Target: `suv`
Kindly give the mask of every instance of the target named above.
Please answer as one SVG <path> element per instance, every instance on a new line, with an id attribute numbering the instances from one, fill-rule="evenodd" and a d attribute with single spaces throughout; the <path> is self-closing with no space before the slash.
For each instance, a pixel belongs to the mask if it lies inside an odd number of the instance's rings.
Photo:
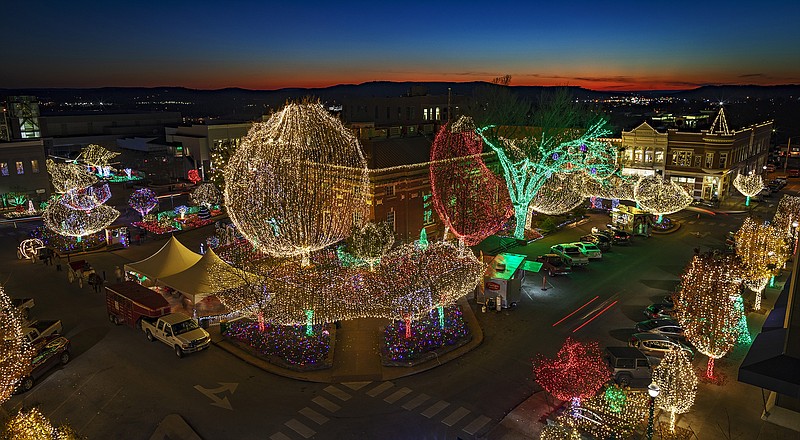
<path id="1" fill-rule="evenodd" d="M 612 244 L 612 239 L 602 234 L 598 233 L 596 234 L 588 234 L 580 237 L 580 241 L 586 243 L 592 243 L 596 245 L 602 252 L 606 252 L 610 251 Z"/>
<path id="2" fill-rule="evenodd" d="M 588 257 L 583 254 L 578 247 L 570 244 L 559 244 L 550 247 L 552 252 L 559 255 L 564 261 L 566 263 L 572 266 L 576 266 L 587 265 L 589 261 Z"/>
<path id="3" fill-rule="evenodd" d="M 576 246 L 581 252 L 584 255 L 591 260 L 594 259 L 602 259 L 602 253 L 598 246 L 592 243 L 574 242 L 569 244 Z"/>
<path id="4" fill-rule="evenodd" d="M 634 333 L 629 341 L 628 345 L 638 349 L 648 356 L 663 358 L 666 353 L 673 349 L 679 349 L 685 352 L 690 361 L 694 359 L 694 353 L 690 348 L 683 344 L 673 340 L 665 336 L 653 333 Z"/>
<path id="5" fill-rule="evenodd" d="M 545 272 L 550 276 L 559 275 L 568 275 L 571 271 L 571 267 L 565 263 L 559 255 L 555 254 L 544 254 L 536 257 L 535 261 L 543 264 L 540 271 Z"/>
<path id="6" fill-rule="evenodd" d="M 637 348 L 629 347 L 607 347 L 605 351 L 605 358 L 612 372 L 612 376 L 615 382 L 624 387 L 630 387 L 633 382 L 642 383 L 644 387 L 651 382 L 652 377 L 651 362 L 649 358 Z"/>
<path id="7" fill-rule="evenodd" d="M 19 381 L 17 388 L 17 392 L 25 392 L 30 390 L 34 385 L 34 383 L 52 369 L 58 366 L 67 364 L 71 358 L 71 345 L 69 340 L 62 336 L 48 336 L 35 345 L 36 353 L 31 361 L 31 371 Z"/>

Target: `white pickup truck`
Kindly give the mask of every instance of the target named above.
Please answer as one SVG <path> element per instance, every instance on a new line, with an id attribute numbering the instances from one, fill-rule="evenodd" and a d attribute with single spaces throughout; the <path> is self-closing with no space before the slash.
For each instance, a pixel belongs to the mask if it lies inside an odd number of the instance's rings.
<path id="1" fill-rule="evenodd" d="M 30 317 L 30 311 L 35 305 L 34 299 L 30 298 L 12 298 L 12 303 L 18 310 L 21 316 L 26 323 Z"/>
<path id="2" fill-rule="evenodd" d="M 48 320 L 44 321 L 38 320 L 33 322 L 32 322 L 22 329 L 23 336 L 28 342 L 32 344 L 41 339 L 51 335 L 62 333 L 62 324 L 60 320 Z"/>
<path id="3" fill-rule="evenodd" d="M 178 357 L 183 357 L 184 354 L 199 351 L 208 347 L 211 341 L 210 336 L 204 329 L 200 328 L 196 321 L 186 315 L 179 313 L 173 313 L 154 319 L 143 317 L 141 322 L 141 326 L 146 335 L 148 340 L 152 342 L 157 339 L 174 348 L 175 352 Z"/>

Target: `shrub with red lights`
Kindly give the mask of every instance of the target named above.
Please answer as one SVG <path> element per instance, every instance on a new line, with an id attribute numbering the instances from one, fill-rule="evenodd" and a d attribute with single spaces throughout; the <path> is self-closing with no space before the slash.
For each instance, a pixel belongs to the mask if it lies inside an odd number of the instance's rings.
<path id="1" fill-rule="evenodd" d="M 611 377 L 610 369 L 603 358 L 598 343 L 593 341 L 584 343 L 567 338 L 555 358 L 550 359 L 538 354 L 533 363 L 534 376 L 537 383 L 553 396 L 561 400 L 566 400 L 580 399 L 593 396 Z"/>
<path id="2" fill-rule="evenodd" d="M 496 232 L 513 213 L 507 189 L 504 182 L 487 167 L 482 158 L 483 142 L 475 132 L 472 120 L 467 117 L 461 117 L 457 122 L 443 126 L 435 138 L 431 150 L 430 178 L 431 182 L 434 208 L 445 225 L 461 240 L 467 245 L 474 245 Z"/>
<path id="3" fill-rule="evenodd" d="M 202 179 L 197 169 L 193 169 L 188 171 L 187 178 L 194 184 L 195 184 L 199 183 Z"/>

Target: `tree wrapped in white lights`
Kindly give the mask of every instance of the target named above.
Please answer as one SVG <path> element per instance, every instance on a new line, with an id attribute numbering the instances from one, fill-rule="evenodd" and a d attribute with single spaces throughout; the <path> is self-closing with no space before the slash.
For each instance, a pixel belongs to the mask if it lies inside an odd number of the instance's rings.
<path id="1" fill-rule="evenodd" d="M 7 422 L 0 433 L 0 437 L 4 440 L 80 440 L 81 438 L 70 425 L 64 425 L 55 427 L 45 415 L 37 408 L 28 410 L 22 409 L 13 417 Z"/>
<path id="2" fill-rule="evenodd" d="M 479 127 L 476 131 L 497 155 L 503 172 L 515 214 L 516 224 L 514 236 L 523 239 L 531 202 L 549 177 L 557 173 L 574 173 L 583 172 L 601 179 L 612 174 L 615 168 L 616 150 L 610 143 L 599 139 L 609 134 L 605 119 L 589 115 L 577 109 L 574 101 L 565 93 L 561 93 L 550 99 L 543 99 L 534 112 L 530 123 L 525 119 L 526 111 L 512 111 L 510 119 L 504 121 L 505 107 L 521 106 L 518 100 L 508 99 L 487 103 L 487 107 L 496 106 L 496 112 L 487 114 L 487 119 L 479 121 Z"/>
<path id="3" fill-rule="evenodd" d="M 740 193 L 746 196 L 746 206 L 749 206 L 750 198 L 756 195 L 764 189 L 764 184 L 761 175 L 752 173 L 748 175 L 745 175 L 740 173 L 734 178 L 733 184 Z"/>
<path id="4" fill-rule="evenodd" d="M 222 199 L 222 194 L 213 183 L 201 183 L 190 193 L 191 202 L 198 206 L 204 206 L 209 208 L 213 205 L 219 204 Z"/>
<path id="5" fill-rule="evenodd" d="M 675 305 L 679 322 L 683 326 L 686 338 L 702 353 L 709 357 L 706 376 L 713 379 L 714 360 L 720 358 L 729 352 L 737 343 L 739 323 L 743 315 L 736 305 L 735 300 L 739 293 L 742 276 L 741 260 L 735 255 L 710 252 L 699 255 L 695 255 L 682 276 L 681 287 Z"/>
<path id="6" fill-rule="evenodd" d="M 530 209 L 537 212 L 548 215 L 558 215 L 569 211 L 580 205 L 586 198 L 581 189 L 581 181 L 580 176 L 562 173 L 557 173 L 550 176 L 539 189 L 530 204 Z"/>
<path id="7" fill-rule="evenodd" d="M 754 308 L 760 311 L 762 294 L 770 278 L 776 274 L 791 254 L 791 249 L 784 235 L 770 224 L 747 217 L 734 236 L 736 247 L 736 253 L 741 259 L 743 267 L 743 276 L 745 285 L 756 293 Z"/>
<path id="8" fill-rule="evenodd" d="M 29 373 L 31 368 L 31 359 L 34 353 L 22 334 L 21 318 L 18 310 L 0 286 L 0 403 L 6 401 L 14 392 L 20 379 Z"/>
<path id="9" fill-rule="evenodd" d="M 354 226 L 350 236 L 346 240 L 346 250 L 339 250 L 339 258 L 344 263 L 365 264 L 371 268 L 376 264 L 379 263 L 381 258 L 388 253 L 395 241 L 394 232 L 391 226 L 385 222 L 377 223 L 367 222 L 362 227 Z M 349 260 L 344 255 L 344 251 L 353 259 Z"/>
<path id="10" fill-rule="evenodd" d="M 673 349 L 666 353 L 659 365 L 654 368 L 652 375 L 652 381 L 659 386 L 660 391 L 654 402 L 660 408 L 670 413 L 670 432 L 675 432 L 676 415 L 687 412 L 693 404 L 696 396 L 698 380 L 691 362 L 684 350 Z"/>
<path id="11" fill-rule="evenodd" d="M 603 179 L 598 179 L 588 176 L 584 176 L 581 188 L 584 196 L 589 197 L 598 197 L 606 199 L 614 199 L 635 201 L 634 190 L 641 176 L 634 175 L 622 175 L 617 172 L 608 177 Z"/>
<path id="12" fill-rule="evenodd" d="M 775 214 L 771 223 L 776 229 L 786 236 L 796 239 L 799 225 L 800 225 L 800 197 L 796 196 L 792 196 L 785 194 L 779 202 Z"/>
<path id="13" fill-rule="evenodd" d="M 255 123 L 230 159 L 225 171 L 225 185 L 224 198 L 229 215 L 239 230 L 250 243 L 270 255 L 284 257 L 301 256 L 304 265 L 309 263 L 310 253 L 340 241 L 348 235 L 357 217 L 366 218 L 368 179 L 366 163 L 359 143 L 350 131 L 343 126 L 339 120 L 329 114 L 319 102 L 288 103 L 265 123 Z"/>
<path id="14" fill-rule="evenodd" d="M 665 180 L 659 175 L 653 175 L 640 178 L 637 182 L 634 188 L 634 198 L 639 204 L 641 209 L 649 212 L 660 217 L 666 214 L 670 214 L 681 210 L 690 205 L 693 199 L 679 184 L 670 180 Z"/>
<path id="15" fill-rule="evenodd" d="M 56 193 L 63 194 L 73 189 L 90 187 L 98 181 L 97 177 L 87 172 L 85 168 L 73 162 L 61 163 L 57 163 L 51 159 L 47 159 L 46 164 L 48 172 L 51 176 L 51 182 L 53 185 Z"/>

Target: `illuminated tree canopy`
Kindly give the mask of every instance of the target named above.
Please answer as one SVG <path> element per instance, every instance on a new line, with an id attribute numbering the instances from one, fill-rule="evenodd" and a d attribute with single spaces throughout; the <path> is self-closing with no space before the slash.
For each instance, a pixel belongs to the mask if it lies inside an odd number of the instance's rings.
<path id="1" fill-rule="evenodd" d="M 0 286 L 0 403 L 5 402 L 15 391 L 18 381 L 30 372 L 31 366 L 31 359 L 34 353 L 30 345 L 26 342 L 22 333 L 21 319 L 17 309 Z"/>
<path id="2" fill-rule="evenodd" d="M 70 425 L 65 425 L 54 427 L 48 418 L 37 408 L 33 408 L 29 410 L 22 409 L 13 417 L 9 420 L 0 433 L 0 437 L 4 440 L 80 440 L 81 438 Z"/>
<path id="3" fill-rule="evenodd" d="M 736 247 L 736 254 L 741 258 L 745 285 L 756 292 L 755 308 L 760 310 L 762 293 L 770 277 L 779 272 L 780 268 L 790 256 L 791 250 L 786 237 L 774 227 L 761 221 L 748 217 L 734 236 Z"/>
<path id="4" fill-rule="evenodd" d="M 143 216 L 147 215 L 151 211 L 158 206 L 159 202 L 155 192 L 148 188 L 141 188 L 132 192 L 132 193 L 129 199 L 129 205 Z"/>
<path id="5" fill-rule="evenodd" d="M 191 201 L 196 205 L 209 207 L 213 205 L 219 204 L 222 199 L 222 194 L 213 183 L 201 183 L 190 194 Z"/>
<path id="6" fill-rule="evenodd" d="M 354 226 L 350 236 L 345 240 L 346 246 L 346 252 L 350 254 L 354 259 L 371 267 L 378 263 L 382 257 L 388 253 L 395 241 L 394 232 L 391 226 L 385 222 L 377 223 L 367 222 L 362 227 Z M 342 257 L 340 254 L 340 261 Z"/>
<path id="7" fill-rule="evenodd" d="M 430 176 L 434 207 L 445 225 L 451 232 L 468 246 L 475 245 L 501 228 L 504 223 L 513 213 L 507 190 L 501 179 L 487 167 L 482 158 L 483 142 L 475 132 L 474 124 L 471 118 L 462 116 L 455 123 L 443 125 L 436 137 L 431 148 Z"/>
<path id="8" fill-rule="evenodd" d="M 231 218 L 245 238 L 261 250 L 274 256 L 301 256 L 307 264 L 310 252 L 338 242 L 348 235 L 357 216 L 366 217 L 368 180 L 366 163 L 360 146 L 353 134 L 317 102 L 288 103 L 265 123 L 255 123 L 230 160 L 225 171 L 225 204 Z"/>
<path id="9" fill-rule="evenodd" d="M 558 215 L 569 211 L 580 205 L 586 198 L 582 191 L 581 185 L 582 179 L 577 175 L 561 173 L 557 173 L 550 176 L 539 189 L 530 204 L 530 209 L 543 214 L 550 215 Z"/>
<path id="10" fill-rule="evenodd" d="M 670 431 L 675 432 L 675 415 L 687 412 L 693 404 L 696 396 L 698 380 L 687 354 L 683 350 L 673 349 L 664 356 L 659 365 L 653 369 L 652 380 L 660 387 L 660 392 L 655 401 L 657 406 L 670 413 Z"/>
<path id="11" fill-rule="evenodd" d="M 693 199 L 679 184 L 670 180 L 666 180 L 658 175 L 653 175 L 640 178 L 634 188 L 634 198 L 639 204 L 641 209 L 657 215 L 670 214 L 681 210 L 690 205 Z"/>
<path id="12" fill-rule="evenodd" d="M 611 372 L 603 357 L 597 341 L 582 343 L 568 337 L 554 359 L 548 358 L 538 354 L 533 363 L 535 381 L 549 393 L 560 400 L 579 400 L 592 396 L 611 378 Z"/>
<path id="13" fill-rule="evenodd" d="M 758 194 L 764 187 L 763 178 L 758 174 L 753 174 L 745 175 L 740 173 L 734 178 L 733 184 L 739 192 L 749 198 Z"/>
<path id="14" fill-rule="evenodd" d="M 800 197 L 784 194 L 779 202 L 771 224 L 779 231 L 780 231 L 787 236 L 793 236 L 796 232 L 796 227 L 792 226 L 795 222 L 800 223 Z"/>

